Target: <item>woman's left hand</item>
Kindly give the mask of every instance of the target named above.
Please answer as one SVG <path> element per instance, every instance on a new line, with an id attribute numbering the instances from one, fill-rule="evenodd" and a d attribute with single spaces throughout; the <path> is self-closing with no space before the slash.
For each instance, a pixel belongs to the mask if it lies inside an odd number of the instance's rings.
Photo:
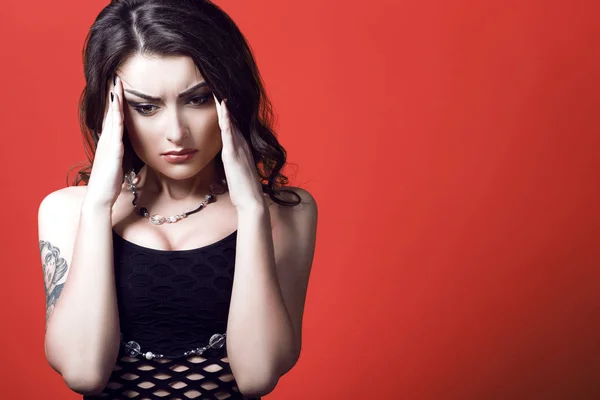
<path id="1" fill-rule="evenodd" d="M 220 104 L 213 93 L 218 115 L 218 120 L 222 135 L 223 148 L 222 149 L 222 157 L 230 198 L 238 213 L 243 212 L 251 212 L 265 207 L 265 202 L 259 176 L 252 155 L 249 144 L 239 131 L 231 121 L 229 112 L 225 100 Z"/>

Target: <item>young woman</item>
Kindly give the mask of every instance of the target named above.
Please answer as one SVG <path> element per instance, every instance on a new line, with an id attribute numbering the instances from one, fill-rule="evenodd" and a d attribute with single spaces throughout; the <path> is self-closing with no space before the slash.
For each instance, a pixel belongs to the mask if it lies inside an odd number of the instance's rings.
<path id="1" fill-rule="evenodd" d="M 312 195 L 300 188 L 287 186 L 287 178 L 280 173 L 287 156 L 271 129 L 271 112 L 252 53 L 234 22 L 218 6 L 204 0 L 115 0 L 100 12 L 87 37 L 84 56 L 86 86 L 81 99 L 81 128 L 88 146 L 90 166 L 79 171 L 73 185 L 49 194 L 39 207 L 39 236 L 47 299 L 45 346 L 47 360 L 73 390 L 89 398 L 128 399 L 232 399 L 259 398 L 273 390 L 281 376 L 293 367 L 300 356 L 303 311 L 316 240 L 317 208 Z"/>

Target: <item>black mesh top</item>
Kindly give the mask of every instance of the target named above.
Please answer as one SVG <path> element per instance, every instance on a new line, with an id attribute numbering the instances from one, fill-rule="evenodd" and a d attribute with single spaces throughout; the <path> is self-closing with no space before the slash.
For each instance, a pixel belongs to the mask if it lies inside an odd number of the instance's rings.
<path id="1" fill-rule="evenodd" d="M 121 331 L 124 342 L 134 341 L 138 343 L 143 353 L 148 351 L 169 356 L 182 354 L 187 351 L 207 346 L 212 335 L 216 333 L 225 333 L 233 283 L 237 230 L 224 238 L 204 247 L 188 250 L 170 251 L 147 248 L 128 241 L 113 231 L 115 278 Z M 131 357 L 123 344 L 112 374 L 102 394 L 94 396 L 84 396 L 83 399 L 178 399 L 182 400 L 195 399 L 248 399 L 240 394 L 229 365 L 225 345 L 218 349 L 209 349 L 202 354 L 175 359 L 157 358 L 148 360 L 141 355 Z"/>

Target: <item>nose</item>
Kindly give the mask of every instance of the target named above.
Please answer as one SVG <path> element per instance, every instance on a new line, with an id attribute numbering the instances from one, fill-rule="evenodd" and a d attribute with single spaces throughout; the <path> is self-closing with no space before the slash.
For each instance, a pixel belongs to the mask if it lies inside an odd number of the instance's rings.
<path id="1" fill-rule="evenodd" d="M 170 142 L 176 144 L 181 144 L 185 137 L 189 136 L 189 129 L 187 125 L 183 119 L 175 109 L 170 114 L 166 129 L 166 139 Z"/>

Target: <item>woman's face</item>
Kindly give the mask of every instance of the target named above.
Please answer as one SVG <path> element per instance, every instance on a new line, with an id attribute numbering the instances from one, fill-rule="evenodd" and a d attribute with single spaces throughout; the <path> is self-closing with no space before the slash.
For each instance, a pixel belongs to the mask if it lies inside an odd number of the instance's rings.
<path id="1" fill-rule="evenodd" d="M 124 91 L 124 123 L 128 131 L 130 140 L 134 150 L 140 159 L 153 169 L 162 174 L 173 179 L 186 179 L 195 175 L 213 160 L 222 147 L 221 134 L 218 122 L 218 116 L 212 92 L 190 57 L 183 56 L 161 57 L 150 57 L 137 54 L 125 60 L 117 71 L 117 75 L 121 78 Z M 187 159 L 174 159 L 163 154 L 170 151 L 177 151 L 183 149 L 191 149 L 197 151 Z"/>

